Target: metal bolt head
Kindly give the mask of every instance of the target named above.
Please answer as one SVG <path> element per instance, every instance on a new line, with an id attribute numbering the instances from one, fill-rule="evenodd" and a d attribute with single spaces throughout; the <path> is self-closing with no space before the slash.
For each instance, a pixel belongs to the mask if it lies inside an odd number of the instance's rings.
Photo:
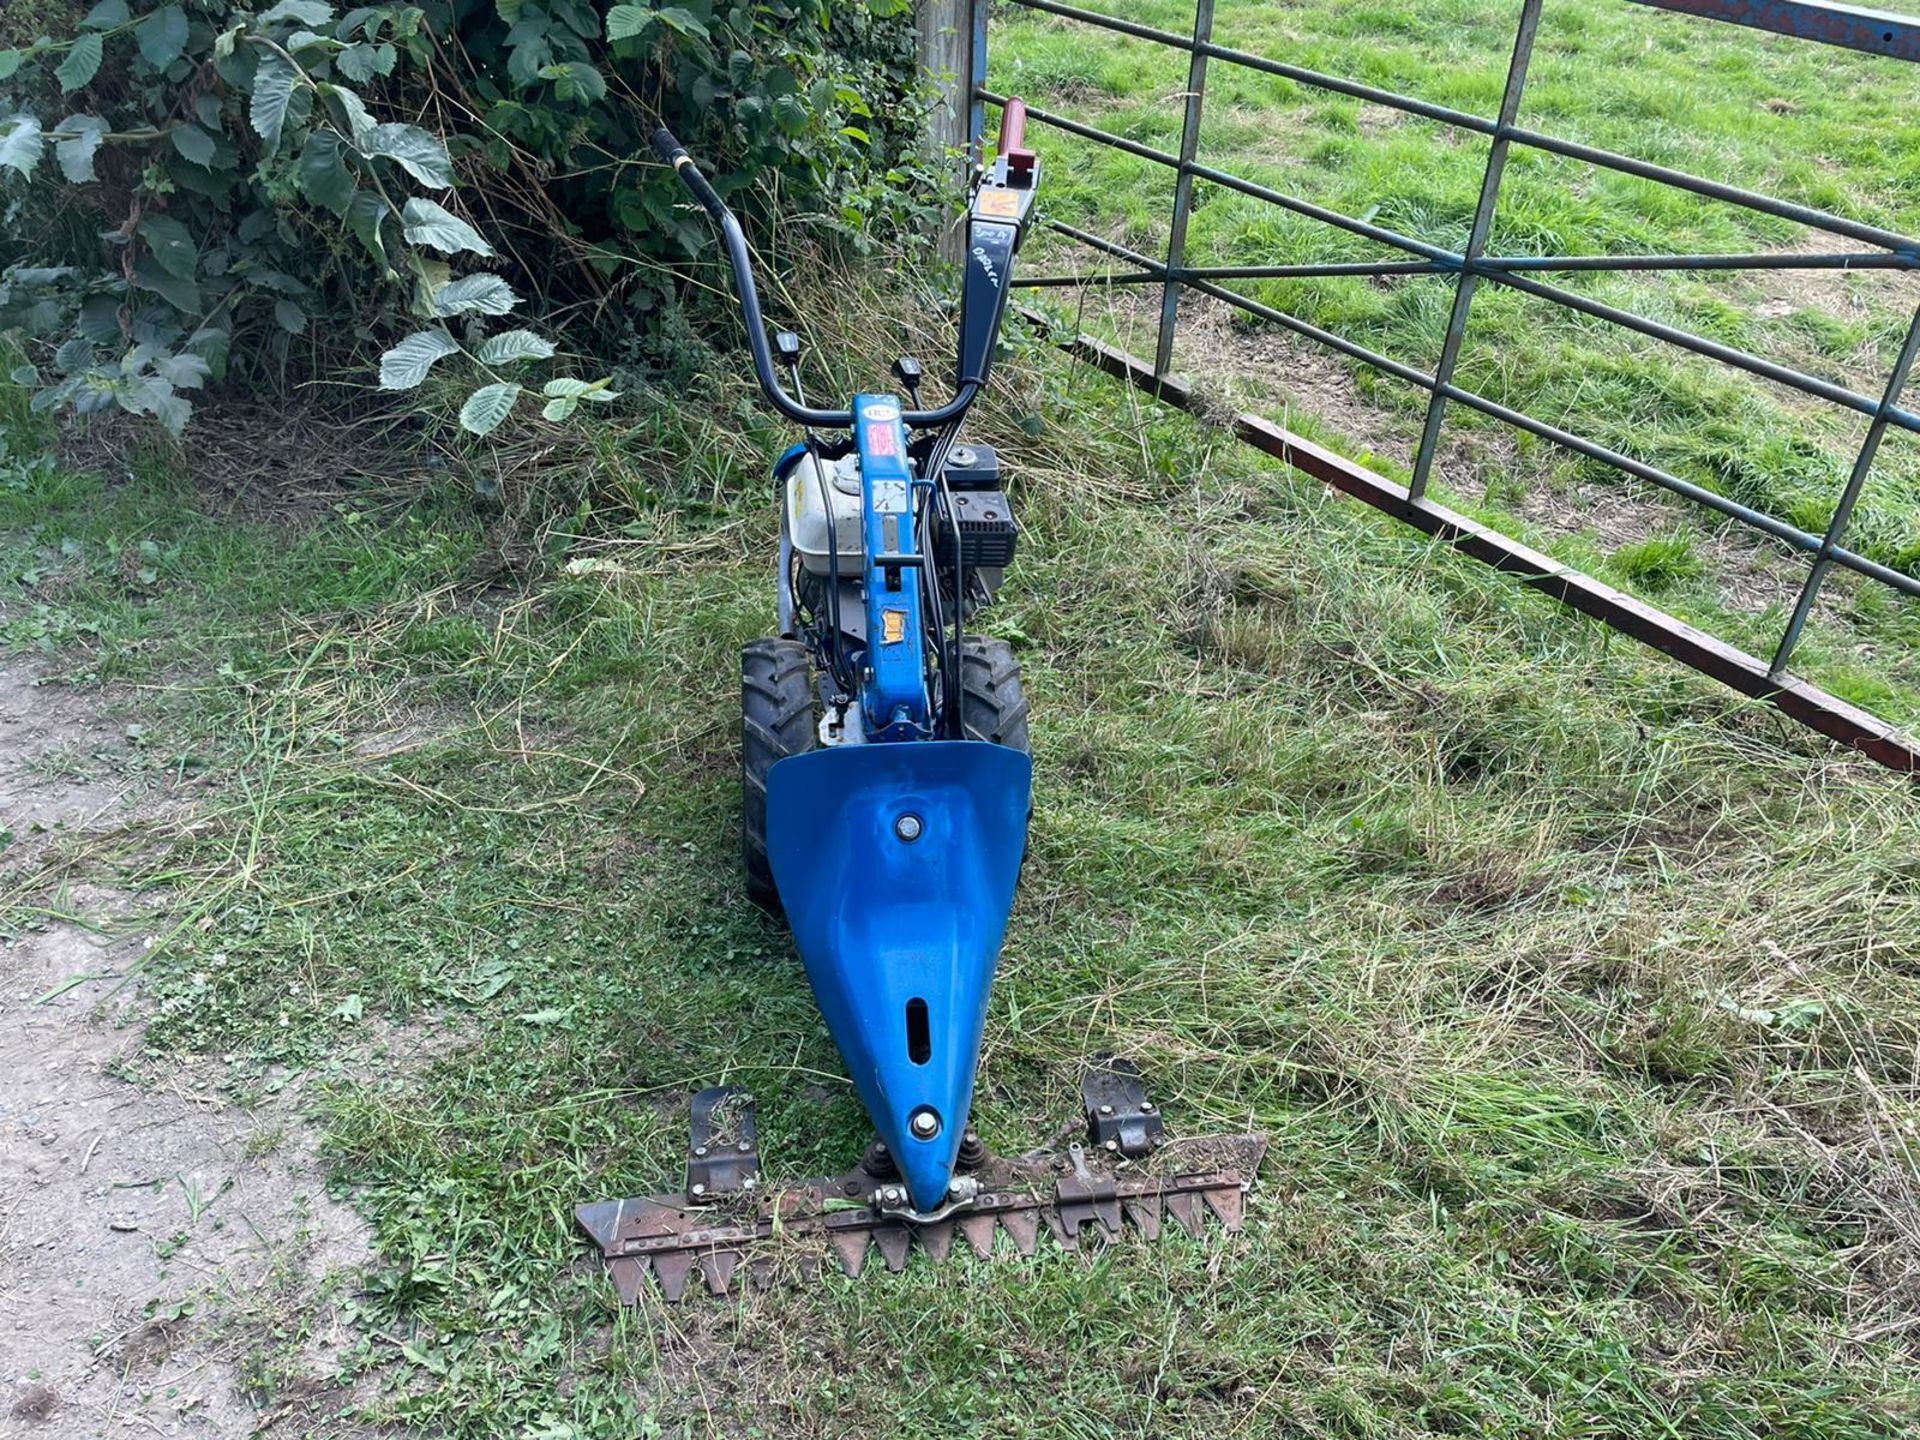
<path id="1" fill-rule="evenodd" d="M 697 1183 L 691 1187 L 691 1194 L 695 1196 L 700 1196 L 705 1194 L 707 1188 L 705 1184 L 701 1183 Z"/>
<path id="2" fill-rule="evenodd" d="M 704 1145 L 699 1145 L 693 1148 L 695 1157 L 705 1157 L 708 1153 L 708 1147 Z"/>
<path id="3" fill-rule="evenodd" d="M 909 812 L 898 816 L 894 827 L 896 835 L 902 842 L 911 843 L 917 840 L 923 832 L 923 823 L 919 816 Z"/>
<path id="4" fill-rule="evenodd" d="M 915 1111 L 909 1121 L 910 1132 L 919 1140 L 929 1140 L 937 1136 L 941 1128 L 939 1116 L 933 1111 L 928 1109 L 923 1109 Z"/>
<path id="5" fill-rule="evenodd" d="M 738 1142 L 736 1149 L 741 1152 L 750 1152 L 752 1147 L 750 1142 L 746 1140 L 742 1140 Z"/>
<path id="6" fill-rule="evenodd" d="M 1104 1148 L 1109 1151 L 1117 1151 L 1119 1147 L 1117 1139 L 1110 1139 L 1104 1142 Z"/>
<path id="7" fill-rule="evenodd" d="M 1103 1115 L 1113 1115 L 1113 1106 L 1110 1104 L 1103 1104 L 1099 1106 L 1099 1113 Z"/>
<path id="8" fill-rule="evenodd" d="M 1154 1111 L 1155 1107 L 1153 1103 L 1149 1101 L 1142 1101 L 1140 1107 L 1142 1113 L 1150 1113 Z"/>

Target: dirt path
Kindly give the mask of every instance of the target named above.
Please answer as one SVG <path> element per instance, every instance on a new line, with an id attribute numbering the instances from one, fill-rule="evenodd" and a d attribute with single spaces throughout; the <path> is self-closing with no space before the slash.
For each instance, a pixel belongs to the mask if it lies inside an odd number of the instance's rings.
<path id="1" fill-rule="evenodd" d="M 291 1090 L 269 1105 L 243 1111 L 217 1099 L 213 1076 L 184 1068 L 153 1089 L 116 1078 L 117 1062 L 140 1055 L 140 1029 L 128 1020 L 131 986 L 120 987 L 152 938 L 126 895 L 75 885 L 49 907 L 67 918 L 0 919 L 0 1436 L 253 1435 L 298 1409 L 285 1433 L 348 1433 L 326 1422 L 345 1397 L 327 1380 L 325 1308 L 289 1343 L 285 1375 L 259 1376 L 264 1314 L 366 1259 L 365 1228 L 349 1208 L 328 1201 Z M 0 840 L 0 896 L 76 832 L 107 831 L 175 800 L 143 781 L 122 727 L 108 721 L 93 694 L 37 685 L 30 665 L 0 664 Z M 241 1387 L 241 1360 L 250 1360 L 254 1388 Z"/>

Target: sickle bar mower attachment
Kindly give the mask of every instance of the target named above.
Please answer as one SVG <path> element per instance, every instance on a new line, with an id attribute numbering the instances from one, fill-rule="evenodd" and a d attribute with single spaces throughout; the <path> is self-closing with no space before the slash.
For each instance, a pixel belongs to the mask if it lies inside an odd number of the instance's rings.
<path id="1" fill-rule="evenodd" d="M 1072 1143 L 1064 1153 L 1002 1158 L 975 1152 L 979 1162 L 965 1177 L 967 1198 L 930 1215 L 913 1210 L 903 1182 L 871 1157 L 847 1174 L 779 1186 L 760 1179 L 752 1146 L 752 1101 L 737 1090 L 717 1088 L 695 1096 L 687 1187 L 680 1193 L 581 1205 L 577 1221 L 603 1253 L 622 1304 L 638 1303 L 650 1274 L 665 1300 L 679 1302 L 696 1273 L 710 1294 L 726 1296 L 744 1287 L 763 1291 L 782 1277 L 811 1278 L 830 1262 L 851 1278 L 862 1273 L 875 1249 L 889 1272 L 905 1271 L 915 1248 L 937 1262 L 953 1254 L 956 1238 L 983 1260 L 1010 1249 L 1023 1258 L 1037 1254 L 1043 1231 L 1063 1250 L 1087 1254 L 1120 1240 L 1129 1227 L 1146 1240 L 1159 1239 L 1167 1218 L 1196 1239 L 1207 1231 L 1209 1214 L 1227 1234 L 1242 1230 L 1245 1197 L 1266 1149 L 1258 1135 L 1156 1139 L 1135 1156 L 1101 1142 L 1095 1086 L 1109 1079 L 1138 1093 L 1139 1077 L 1122 1062 L 1114 1071 L 1096 1071 L 1088 1080 L 1090 1143 Z M 708 1165 L 720 1144 L 738 1183 L 716 1184 L 729 1171 Z"/>

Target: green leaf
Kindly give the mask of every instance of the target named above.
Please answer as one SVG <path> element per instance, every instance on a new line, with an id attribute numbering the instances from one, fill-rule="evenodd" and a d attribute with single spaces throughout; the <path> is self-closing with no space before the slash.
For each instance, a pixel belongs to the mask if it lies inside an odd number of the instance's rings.
<path id="1" fill-rule="evenodd" d="M 382 226 L 392 212 L 386 201 L 374 192 L 362 191 L 353 196 L 346 214 L 347 224 L 356 236 L 383 267 L 390 267 Z"/>
<path id="2" fill-rule="evenodd" d="M 107 121 L 95 116 L 73 115 L 62 121 L 54 133 L 57 160 L 66 179 L 75 185 L 95 181 L 94 158 L 109 128 Z"/>
<path id="3" fill-rule="evenodd" d="M 380 365 L 380 388 L 391 390 L 415 389 L 426 377 L 437 360 L 460 352 L 460 347 L 445 330 L 436 329 L 414 333 L 383 354 Z"/>
<path id="4" fill-rule="evenodd" d="M 382 123 L 373 126 L 358 142 L 364 155 L 391 158 L 419 183 L 435 189 L 451 188 L 455 178 L 451 161 L 444 146 L 428 132 L 412 124 Z"/>
<path id="5" fill-rule="evenodd" d="M 192 234 L 182 222 L 164 213 L 148 213 L 139 224 L 138 232 L 147 242 L 152 256 L 167 273 L 180 279 L 190 281 L 194 278 L 197 269 L 198 251 Z"/>
<path id="6" fill-rule="evenodd" d="M 116 296 L 97 293 L 88 296 L 81 304 L 75 322 L 76 329 L 84 336 L 103 345 L 123 345 L 125 340 L 120 323 L 121 300 Z"/>
<path id="7" fill-rule="evenodd" d="M 176 309 L 187 315 L 198 315 L 201 308 L 199 290 L 190 280 L 173 274 L 160 265 L 153 255 L 141 255 L 136 262 L 132 278 L 134 286 L 159 294 Z"/>
<path id="8" fill-rule="evenodd" d="M 210 166 L 217 152 L 216 141 L 199 127 L 182 121 L 171 128 L 170 137 L 177 152 L 191 163 L 204 167 Z"/>
<path id="9" fill-rule="evenodd" d="M 260 61 L 253 83 L 250 117 L 253 128 L 265 140 L 269 151 L 276 148 L 284 125 L 294 89 L 301 77 L 301 71 L 281 55 L 269 53 Z"/>
<path id="10" fill-rule="evenodd" d="M 564 421 L 578 408 L 578 399 L 561 397 L 549 400 L 542 409 L 542 417 L 549 421 Z"/>
<path id="11" fill-rule="evenodd" d="M 543 360 L 552 358 L 556 348 L 548 341 L 524 329 L 515 329 L 502 332 L 487 339 L 478 349 L 477 358 L 486 365 L 498 365 L 530 359 Z"/>
<path id="12" fill-rule="evenodd" d="M 207 359 L 200 355 L 191 353 L 157 356 L 152 364 L 156 373 L 177 389 L 197 389 L 203 386 L 212 369 Z"/>
<path id="13" fill-rule="evenodd" d="M 0 82 L 10 78 L 19 70 L 24 58 L 23 53 L 16 48 L 0 49 Z"/>
<path id="14" fill-rule="evenodd" d="M 580 100 L 590 103 L 603 99 L 607 93 L 606 80 L 596 68 L 583 62 L 565 62 L 545 66 L 538 72 L 540 77 L 554 83 L 556 98 L 562 101 Z"/>
<path id="15" fill-rule="evenodd" d="M 297 174 L 300 188 L 310 201 L 343 218 L 347 213 L 357 190 L 356 177 L 343 155 L 340 138 L 331 131 L 316 128 L 309 133 L 301 154 Z"/>
<path id="16" fill-rule="evenodd" d="M 497 316 L 508 314 L 520 301 L 508 284 L 498 276 L 487 274 L 474 274 L 444 285 L 433 294 L 432 307 L 436 316 L 449 317 L 472 313 Z"/>
<path id="17" fill-rule="evenodd" d="M 216 60 L 223 60 L 233 56 L 238 38 L 245 25 L 244 21 L 217 35 L 214 46 L 214 55 Z"/>
<path id="18" fill-rule="evenodd" d="M 76 39 L 55 72 L 63 93 L 71 92 L 89 84 L 100 68 L 103 55 L 102 37 L 97 33 L 89 32 Z"/>
<path id="19" fill-rule="evenodd" d="M 431 200 L 413 198 L 406 201 L 402 213 L 403 234 L 410 243 L 428 246 L 445 254 L 472 252 L 484 256 L 493 255 L 492 247 L 465 221 Z"/>
<path id="20" fill-rule="evenodd" d="M 179 4 L 170 4 L 147 15 L 135 27 L 134 34 L 142 57 L 156 70 L 163 70 L 182 54 L 187 43 L 189 30 L 186 14 Z"/>
<path id="21" fill-rule="evenodd" d="M 353 91 L 341 86 L 330 84 L 321 84 L 317 88 L 326 99 L 334 103 L 345 120 L 353 145 L 360 146 L 375 127 L 375 123 L 359 96 Z"/>
<path id="22" fill-rule="evenodd" d="M 805 131 L 810 120 L 810 113 L 805 102 L 797 95 L 788 94 L 777 97 L 772 106 L 772 113 L 779 128 L 788 135 L 798 135 Z"/>
<path id="23" fill-rule="evenodd" d="M 476 435 L 484 436 L 492 432 L 507 418 L 523 389 L 518 383 L 497 383 L 482 387 L 470 395 L 460 411 L 459 420 L 461 426 Z"/>
<path id="24" fill-rule="evenodd" d="M 286 20 L 292 20 L 309 27 L 324 25 L 333 18 L 333 7 L 318 0 L 281 0 L 259 17 L 259 23 L 264 25 Z"/>
<path id="25" fill-rule="evenodd" d="M 44 146 L 41 128 L 37 119 L 29 114 L 14 117 L 11 128 L 0 136 L 0 167 L 10 167 L 29 179 L 43 156 Z"/>
<path id="26" fill-rule="evenodd" d="M 710 33 L 705 25 L 686 9 L 681 7 L 667 7 L 656 12 L 656 18 L 672 29 L 683 35 L 706 39 L 710 38 Z"/>
<path id="27" fill-rule="evenodd" d="M 357 83 L 365 83 L 374 77 L 392 75 L 398 54 L 392 45 L 360 43 L 351 46 L 339 55 L 334 62 L 341 73 Z"/>
<path id="28" fill-rule="evenodd" d="M 126 0 L 100 0 L 81 22 L 83 29 L 110 29 L 126 23 L 130 18 L 130 10 Z"/>
<path id="29" fill-rule="evenodd" d="M 610 41 L 632 38 L 641 34 L 654 20 L 654 12 L 639 5 L 621 4 L 613 7 L 608 13 L 606 19 L 606 37 Z"/>
<path id="30" fill-rule="evenodd" d="M 97 358 L 93 344 L 86 338 L 77 336 L 64 342 L 57 348 L 53 357 L 53 365 L 62 375 L 72 375 L 92 368 Z"/>
<path id="31" fill-rule="evenodd" d="M 309 318 L 299 305 L 290 300 L 283 299 L 275 302 L 273 310 L 276 321 L 283 330 L 294 336 L 306 332 Z"/>

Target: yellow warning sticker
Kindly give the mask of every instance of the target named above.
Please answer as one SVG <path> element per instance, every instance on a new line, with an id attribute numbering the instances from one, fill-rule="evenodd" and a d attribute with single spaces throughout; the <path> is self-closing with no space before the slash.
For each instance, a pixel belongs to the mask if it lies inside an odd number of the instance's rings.
<path id="1" fill-rule="evenodd" d="M 975 207 L 976 214 L 999 218 L 1017 218 L 1019 213 L 1019 196 L 1014 190 L 1000 188 L 985 188 L 979 192 Z"/>
<path id="2" fill-rule="evenodd" d="M 882 611 L 883 629 L 883 642 L 889 644 L 901 643 L 905 637 L 905 610 L 887 609 Z"/>

